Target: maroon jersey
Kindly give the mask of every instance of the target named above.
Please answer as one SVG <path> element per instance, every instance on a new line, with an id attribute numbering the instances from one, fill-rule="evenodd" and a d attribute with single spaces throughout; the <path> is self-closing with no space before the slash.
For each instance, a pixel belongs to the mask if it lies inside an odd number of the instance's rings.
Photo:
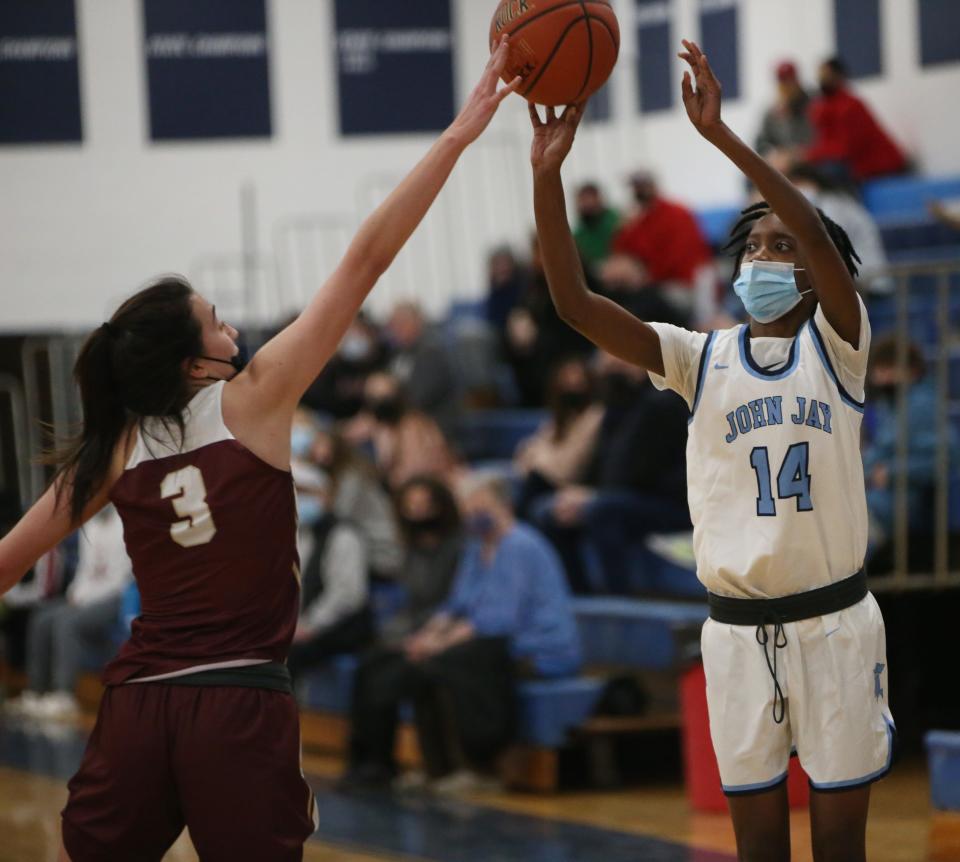
<path id="1" fill-rule="evenodd" d="M 223 423 L 221 405 L 223 382 L 201 390 L 185 409 L 185 435 L 154 420 L 141 432 L 124 473 L 110 495 L 123 521 L 126 546 L 141 595 L 141 614 L 133 623 L 131 637 L 105 671 L 104 681 L 109 685 L 212 668 L 284 661 L 295 629 L 299 606 L 299 561 L 296 549 L 296 505 L 291 474 L 266 464 L 237 441 Z"/>

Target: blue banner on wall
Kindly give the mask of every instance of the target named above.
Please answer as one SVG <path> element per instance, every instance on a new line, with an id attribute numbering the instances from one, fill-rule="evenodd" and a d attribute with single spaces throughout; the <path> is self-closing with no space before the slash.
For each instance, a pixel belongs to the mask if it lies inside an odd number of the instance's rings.
<path id="1" fill-rule="evenodd" d="M 443 130 L 454 118 L 453 39 L 450 0 L 419 0 L 415 3 L 384 2 L 380 0 L 335 0 L 340 126 L 343 135 L 430 132 Z"/>
<path id="2" fill-rule="evenodd" d="M 711 67 L 722 84 L 724 99 L 737 99 L 740 95 L 739 54 L 739 34 L 738 30 L 739 0 L 700 0 L 700 21 L 701 47 L 708 57 Z"/>
<path id="3" fill-rule="evenodd" d="M 265 0 L 144 0 L 145 44 L 150 110 L 150 131 L 152 140 L 180 140 L 271 136 L 271 120 L 269 81 L 269 60 Z"/>
<path id="4" fill-rule="evenodd" d="M 606 122 L 612 118 L 613 86 L 612 80 L 608 80 L 606 84 L 591 96 L 586 107 L 583 120 L 585 123 Z"/>
<path id="5" fill-rule="evenodd" d="M 0 143 L 10 144 L 76 142 L 82 139 L 77 36 L 74 0 L 1 0 L 0 5 Z"/>
<path id="6" fill-rule="evenodd" d="M 919 0 L 921 61 L 924 66 L 960 61 L 960 5 L 954 0 Z"/>
<path id="7" fill-rule="evenodd" d="M 638 33 L 638 66 L 637 70 L 639 81 L 638 92 L 640 113 L 647 113 L 670 109 L 674 103 L 674 89 L 672 75 L 672 67 L 674 55 L 671 30 L 673 5 L 672 0 L 636 0 L 637 29 Z"/>
<path id="8" fill-rule="evenodd" d="M 850 78 L 862 78 L 882 74 L 882 52 L 880 0 L 835 0 L 834 10 L 836 55 L 845 63 Z"/>

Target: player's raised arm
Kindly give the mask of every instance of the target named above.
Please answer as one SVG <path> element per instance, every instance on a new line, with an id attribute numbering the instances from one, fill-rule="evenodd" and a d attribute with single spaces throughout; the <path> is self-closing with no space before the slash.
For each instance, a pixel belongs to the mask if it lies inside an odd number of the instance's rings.
<path id="1" fill-rule="evenodd" d="M 710 66 L 707 57 L 695 42 L 683 40 L 685 50 L 678 55 L 690 65 L 696 84 L 694 89 L 690 71 L 684 73 L 682 88 L 683 101 L 689 118 L 699 133 L 732 161 L 750 180 L 783 223 L 791 230 L 802 248 L 810 271 L 810 280 L 828 322 L 843 339 L 854 347 L 859 344 L 860 308 L 853 279 L 815 209 L 793 184 L 742 141 L 721 119 L 721 86 Z"/>
<path id="2" fill-rule="evenodd" d="M 335 351 L 347 328 L 378 279 L 387 269 L 424 217 L 447 180 L 461 154 L 485 129 L 505 97 L 514 91 L 520 82 L 519 78 L 498 90 L 498 81 L 507 61 L 508 45 L 506 36 L 491 58 L 479 82 L 456 119 L 380 207 L 365 220 L 336 269 L 298 318 L 257 353 L 245 374 L 236 380 L 249 389 L 251 408 L 255 410 L 281 405 L 292 409 Z"/>
<path id="3" fill-rule="evenodd" d="M 577 248 L 569 226 L 561 174 L 562 165 L 572 146 L 582 114 L 582 105 L 568 107 L 559 118 L 553 108 L 548 108 L 546 122 L 540 118 L 537 108 L 531 104 L 530 111 L 534 134 L 531 158 L 534 177 L 534 199 L 537 228 L 547 281 L 552 299 L 561 318 L 591 341 L 609 353 L 659 374 L 663 374 L 663 361 L 659 338 L 655 330 L 611 301 L 589 290 Z"/>

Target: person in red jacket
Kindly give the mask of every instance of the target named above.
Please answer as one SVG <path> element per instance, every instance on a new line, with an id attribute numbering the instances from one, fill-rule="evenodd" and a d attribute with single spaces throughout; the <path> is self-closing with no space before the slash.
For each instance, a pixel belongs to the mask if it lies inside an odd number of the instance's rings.
<path id="1" fill-rule="evenodd" d="M 821 95 L 810 107 L 810 117 L 815 133 L 814 141 L 806 155 L 806 160 L 825 166 L 845 167 L 848 178 L 861 182 L 878 177 L 901 173 L 907 169 L 907 161 L 902 151 L 878 122 L 864 102 L 847 88 L 846 66 L 837 57 L 822 63 L 819 72 Z"/>
<path id="2" fill-rule="evenodd" d="M 651 174 L 637 171 L 630 179 L 638 209 L 613 240 L 613 252 L 628 255 L 638 259 L 643 263 L 652 282 L 663 284 L 672 283 L 693 288 L 696 273 L 703 267 L 712 263 L 711 250 L 694 214 L 683 205 L 662 198 Z"/>

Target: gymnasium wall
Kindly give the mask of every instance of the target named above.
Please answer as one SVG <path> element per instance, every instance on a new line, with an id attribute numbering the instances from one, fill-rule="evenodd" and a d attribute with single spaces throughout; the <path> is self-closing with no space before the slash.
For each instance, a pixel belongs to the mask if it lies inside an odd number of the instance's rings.
<path id="1" fill-rule="evenodd" d="M 187 273 L 234 316 L 242 316 L 240 188 L 251 187 L 247 248 L 256 256 L 248 316 L 263 318 L 293 309 L 332 266 L 355 225 L 429 145 L 430 135 L 339 138 L 331 0 L 267 0 L 273 137 L 264 140 L 149 143 L 140 0 L 77 0 L 84 139 L 82 145 L 0 146 L 0 330 L 78 329 L 101 321 L 117 301 L 153 274 L 172 270 Z M 505 240 L 523 249 L 532 220 L 527 164 L 528 122 L 522 101 L 510 99 L 481 144 L 467 154 L 433 213 L 374 296 L 373 311 L 382 311 L 400 297 L 419 296 L 431 311 L 442 312 L 451 297 L 476 297 L 483 291 L 484 250 Z M 587 177 L 604 180 L 615 199 L 623 198 L 622 178 L 631 168 L 643 165 L 656 170 L 666 191 L 699 207 L 735 202 L 741 186 L 736 173 L 689 128 L 677 96 L 673 110 L 639 116 L 638 112 L 633 0 L 614 0 L 623 26 L 622 56 L 612 84 L 613 121 L 585 127 L 567 173 L 570 184 Z M 960 83 L 960 63 L 920 68 L 915 0 L 881 0 L 883 75 L 858 82 L 858 87 L 928 173 L 960 173 L 956 96 Z M 781 59 L 794 58 L 812 82 L 818 60 L 834 51 L 833 0 L 741 0 L 739 16 L 740 99 L 726 107 L 727 122 L 751 139 L 773 91 L 772 66 Z M 485 62 L 487 27 L 494 0 L 454 0 L 456 100 L 460 103 Z M 672 38 L 698 34 L 699 6 L 728 6 L 730 0 L 674 0 Z M 679 61 L 672 67 L 676 93 L 682 69 Z"/>

